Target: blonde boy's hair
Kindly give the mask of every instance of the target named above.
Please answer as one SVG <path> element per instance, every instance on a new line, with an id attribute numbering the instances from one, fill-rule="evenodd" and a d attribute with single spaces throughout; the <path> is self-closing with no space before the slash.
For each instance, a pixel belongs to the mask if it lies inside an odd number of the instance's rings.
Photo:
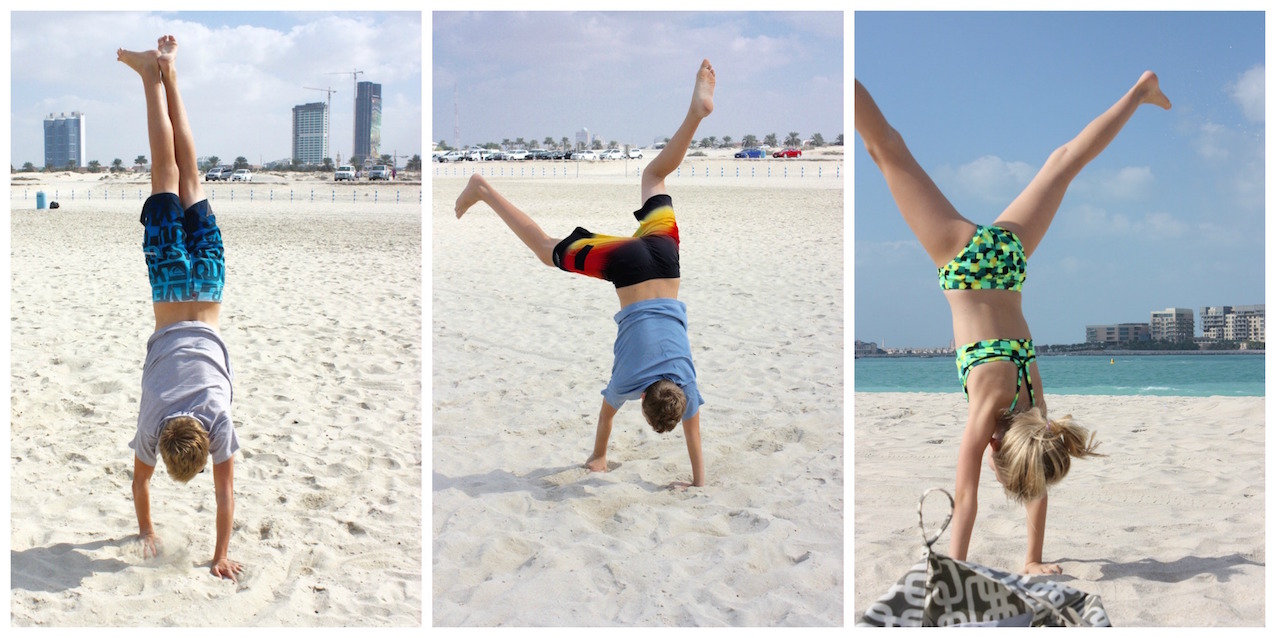
<path id="1" fill-rule="evenodd" d="M 669 380 L 661 379 L 647 387 L 642 398 L 642 411 L 649 424 L 658 433 L 664 433 L 673 430 L 681 420 L 686 407 L 687 401 L 686 395 L 679 386 Z"/>
<path id="2" fill-rule="evenodd" d="M 992 458 L 1008 498 L 1020 503 L 1033 501 L 1046 494 L 1047 487 L 1060 481 L 1069 473 L 1071 457 L 1105 456 L 1094 451 L 1098 444 L 1094 434 L 1075 423 L 1070 415 L 1054 420 L 1047 419 L 1037 406 L 1008 416 L 1010 423 L 1003 436 L 999 450 L 993 453 Z"/>
<path id="3" fill-rule="evenodd" d="M 190 480 L 204 469 L 209 453 L 210 444 L 208 435 L 200 421 L 190 416 L 176 416 L 168 419 L 163 427 L 159 438 L 158 447 L 170 477 L 176 481 L 184 483 Z"/>

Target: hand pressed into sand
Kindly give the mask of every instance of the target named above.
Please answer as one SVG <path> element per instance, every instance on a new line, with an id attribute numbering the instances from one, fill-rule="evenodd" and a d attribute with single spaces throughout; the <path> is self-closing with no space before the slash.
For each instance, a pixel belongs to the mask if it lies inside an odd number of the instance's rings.
<path id="1" fill-rule="evenodd" d="M 1027 562 L 1024 567 L 1024 573 L 1028 575 L 1040 575 L 1038 574 L 1053 575 L 1062 574 L 1062 568 L 1057 564 L 1047 564 L 1039 562 Z"/>
<path id="2" fill-rule="evenodd" d="M 162 552 L 163 547 L 162 542 L 159 536 L 153 532 L 146 534 L 140 534 L 139 538 L 141 545 L 141 549 L 143 558 L 153 558 L 159 556 Z"/>
<path id="3" fill-rule="evenodd" d="M 241 564 L 226 557 L 214 560 L 211 564 L 210 573 L 221 578 L 229 579 L 238 584 L 238 575 L 242 572 L 243 568 Z"/>
<path id="4" fill-rule="evenodd" d="M 600 456 L 591 454 L 591 456 L 586 460 L 585 467 L 591 472 L 607 472 L 608 470 L 607 461 L 605 455 Z"/>

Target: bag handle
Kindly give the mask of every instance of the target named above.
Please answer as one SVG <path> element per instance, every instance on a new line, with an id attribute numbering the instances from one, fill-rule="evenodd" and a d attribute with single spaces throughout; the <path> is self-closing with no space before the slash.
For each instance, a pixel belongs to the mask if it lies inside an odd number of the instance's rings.
<path id="1" fill-rule="evenodd" d="M 929 550 L 950 524 L 955 506 L 955 502 L 951 494 L 946 490 L 942 488 L 932 488 L 925 491 L 919 500 L 918 512 L 919 520 L 919 526 L 922 532 L 923 539 Z M 938 492 L 944 494 L 948 499 L 950 507 L 948 514 L 940 525 L 938 532 L 935 533 L 933 537 L 928 538 L 923 517 L 923 506 L 927 497 L 934 492 Z"/>

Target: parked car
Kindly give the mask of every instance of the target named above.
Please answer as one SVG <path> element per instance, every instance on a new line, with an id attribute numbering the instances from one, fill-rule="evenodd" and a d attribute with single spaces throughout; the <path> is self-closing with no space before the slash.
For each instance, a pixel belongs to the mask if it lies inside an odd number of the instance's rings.
<path id="1" fill-rule="evenodd" d="M 743 158 L 756 159 L 765 158 L 766 154 L 762 149 L 754 147 L 755 148 L 746 148 L 734 154 L 734 158 Z"/>
<path id="2" fill-rule="evenodd" d="M 356 179 L 354 167 L 346 164 L 338 167 L 334 174 L 334 181 L 353 181 Z"/>
<path id="3" fill-rule="evenodd" d="M 247 169 L 236 169 L 231 176 L 231 181 L 251 181 L 252 177 L 251 171 Z"/>
<path id="4" fill-rule="evenodd" d="M 454 150 L 441 156 L 439 160 L 441 163 L 463 161 L 465 158 L 465 154 L 460 151 Z"/>
<path id="5" fill-rule="evenodd" d="M 390 181 L 392 174 L 390 167 L 386 165 L 376 165 L 368 172 L 368 178 L 370 181 L 381 180 Z"/>
<path id="6" fill-rule="evenodd" d="M 550 151 L 543 149 L 534 149 L 530 151 L 528 159 L 537 160 L 543 160 L 548 159 Z"/>
<path id="7" fill-rule="evenodd" d="M 621 159 L 625 156 L 622 151 L 618 149 L 610 149 L 604 151 L 599 154 L 599 159 L 608 160 L 616 160 Z"/>
<path id="8" fill-rule="evenodd" d="M 231 177 L 233 171 L 230 166 L 218 166 L 210 169 L 205 176 L 205 181 L 228 181 Z"/>
<path id="9" fill-rule="evenodd" d="M 529 159 L 529 151 L 522 149 L 516 149 L 506 153 L 506 159 L 513 160 L 515 161 Z"/>
<path id="10" fill-rule="evenodd" d="M 601 158 L 597 153 L 591 150 L 581 150 L 572 152 L 571 159 L 575 161 L 586 161 L 593 162 Z"/>
<path id="11" fill-rule="evenodd" d="M 487 151 L 483 153 L 484 160 L 489 161 L 505 160 L 508 159 L 507 154 L 501 151 Z"/>
<path id="12" fill-rule="evenodd" d="M 641 150 L 636 148 L 631 148 L 628 152 L 628 157 L 631 159 L 642 159 L 643 155 Z"/>
<path id="13" fill-rule="evenodd" d="M 793 158 L 801 156 L 801 151 L 797 149 L 789 148 L 773 153 L 773 157 L 778 158 Z"/>

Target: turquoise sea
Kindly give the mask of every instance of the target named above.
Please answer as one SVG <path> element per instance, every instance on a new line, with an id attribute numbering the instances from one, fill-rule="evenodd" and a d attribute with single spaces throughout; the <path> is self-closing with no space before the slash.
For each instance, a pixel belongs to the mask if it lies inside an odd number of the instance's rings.
<path id="1" fill-rule="evenodd" d="M 1251 355 L 1134 355 L 1130 356 L 1038 355 L 1037 362 L 1046 391 L 1051 394 L 1171 396 L 1265 396 L 1264 355 Z M 854 392 L 961 392 L 954 358 L 937 356 L 932 358 L 913 357 L 893 358 L 862 358 L 854 360 Z"/>

